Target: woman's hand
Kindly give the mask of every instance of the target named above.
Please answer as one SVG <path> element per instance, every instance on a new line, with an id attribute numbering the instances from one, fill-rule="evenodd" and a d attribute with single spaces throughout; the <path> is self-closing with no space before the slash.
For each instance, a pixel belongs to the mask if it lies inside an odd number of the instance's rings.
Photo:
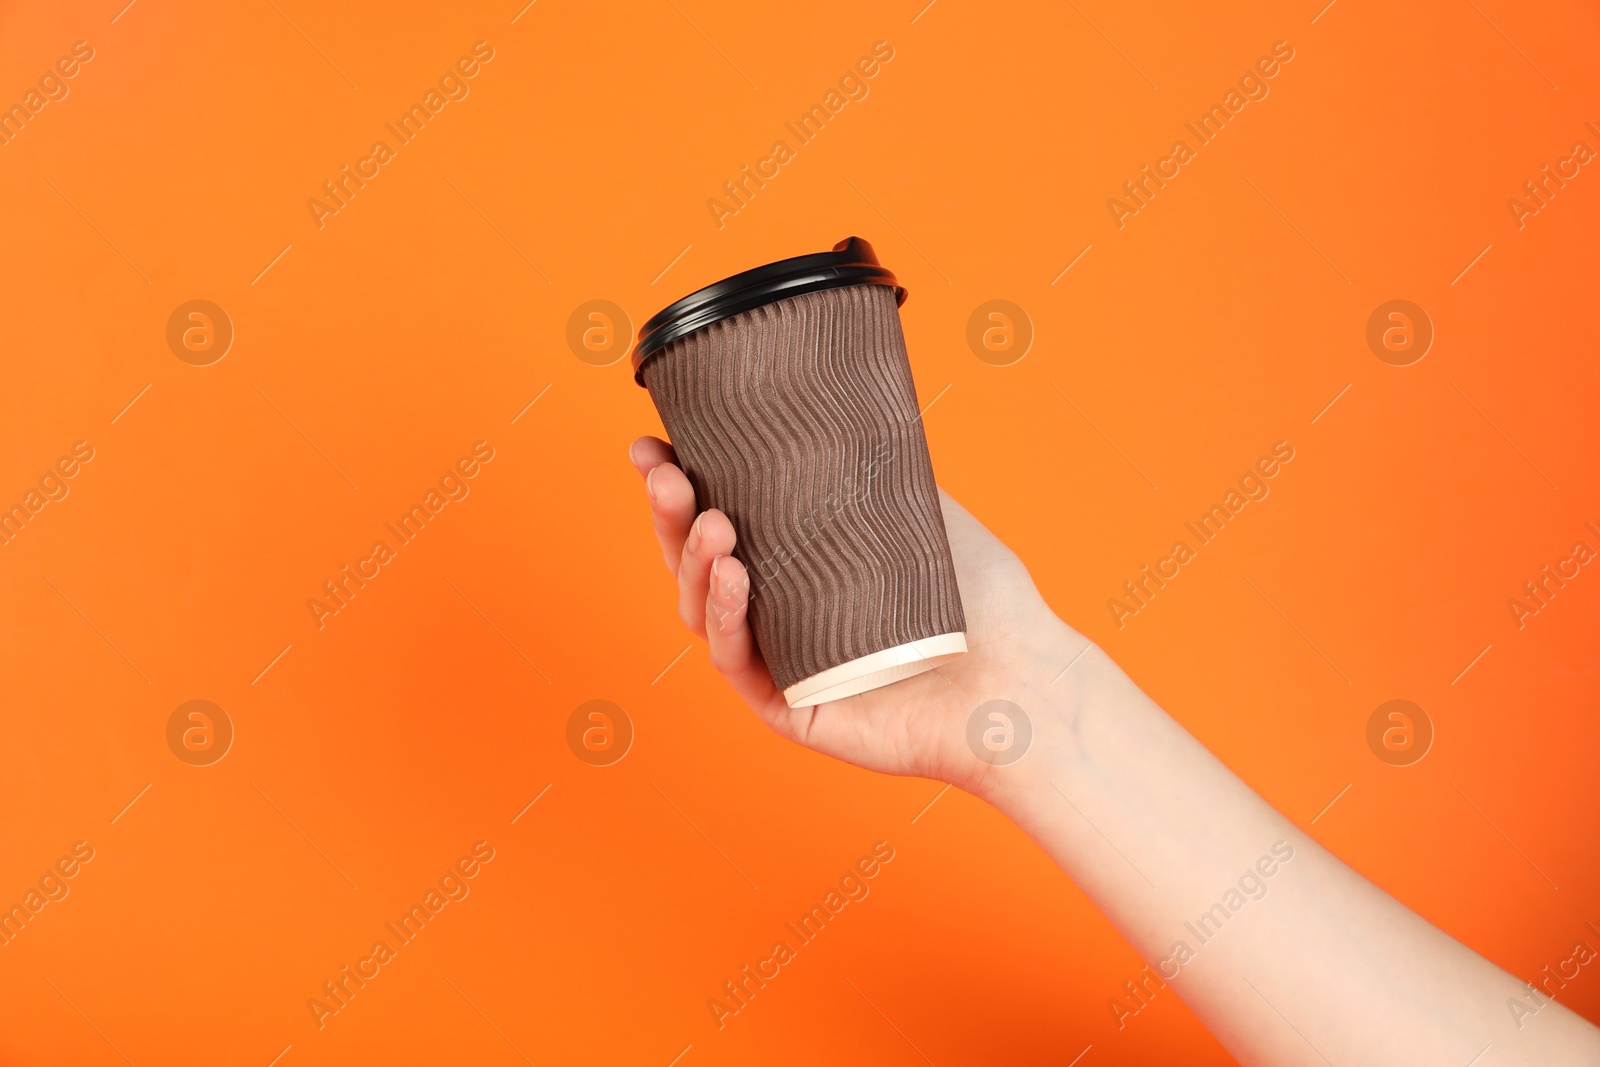
<path id="1" fill-rule="evenodd" d="M 633 443 L 629 456 L 645 479 L 652 516 L 667 568 L 678 577 L 678 612 L 689 629 L 708 640 L 711 662 L 747 704 L 778 734 L 815 750 L 871 770 L 939 779 L 984 796 L 991 790 L 994 768 L 967 746 L 968 719 L 983 702 L 1004 698 L 1034 711 L 1044 705 L 1043 691 L 1088 644 L 1050 613 L 1018 558 L 948 495 L 939 494 L 966 618 L 968 652 L 943 666 L 877 690 L 812 707 L 790 708 L 761 657 L 747 618 L 749 579 L 745 566 L 732 556 L 737 538 L 730 520 L 718 510 L 699 511 L 691 483 L 676 463 L 671 445 L 651 436 Z"/>
<path id="2" fill-rule="evenodd" d="M 708 638 L 712 663 L 773 730 L 820 752 L 878 771 L 943 779 L 991 802 L 1041 845 L 1162 977 L 1156 988 L 1172 988 L 1241 1062 L 1252 1065 L 1321 1062 L 1396 1067 L 1425 1063 L 1476 1063 L 1492 1047 L 1494 1064 L 1600 1064 L 1600 1031 L 1456 942 L 1351 870 L 1256 794 L 1150 699 L 1103 653 L 1051 615 L 1017 557 L 946 495 L 941 500 L 967 623 L 968 653 L 933 670 L 874 691 L 815 707 L 790 709 L 762 661 L 746 619 L 748 577 L 733 557 L 734 530 L 724 514 L 698 511 L 693 490 L 666 443 L 648 436 L 633 444 L 632 459 L 645 478 L 667 567 L 678 576 L 680 613 L 690 628 Z M 1025 757 L 1002 767 L 967 744 L 968 724 L 978 707 L 998 698 L 1018 704 L 1032 720 L 1033 738 Z M 1138 995 L 1109 1002 L 1120 1026 L 1143 1005 Z"/>

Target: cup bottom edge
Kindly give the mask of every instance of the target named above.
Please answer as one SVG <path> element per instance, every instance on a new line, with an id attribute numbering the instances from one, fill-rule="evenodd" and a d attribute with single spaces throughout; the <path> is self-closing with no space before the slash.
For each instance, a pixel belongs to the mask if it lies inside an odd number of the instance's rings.
<path id="1" fill-rule="evenodd" d="M 964 632 L 952 632 L 899 645 L 860 657 L 801 680 L 782 691 L 790 708 L 811 706 L 871 691 L 935 668 L 965 653 L 967 648 Z"/>

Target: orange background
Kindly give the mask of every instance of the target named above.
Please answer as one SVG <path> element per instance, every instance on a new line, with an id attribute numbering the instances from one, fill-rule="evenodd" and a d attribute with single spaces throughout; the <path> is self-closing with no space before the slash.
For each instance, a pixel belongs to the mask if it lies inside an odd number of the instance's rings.
<path id="1" fill-rule="evenodd" d="M 384 6 L 101 0 L 0 9 L 0 99 L 20 98 L 79 39 L 96 55 L 1 153 L 1 503 L 17 502 L 80 439 L 96 456 L 0 555 L 3 587 L 0 904 L 20 900 L 58 856 L 87 839 L 97 855 L 0 955 L 0 1060 L 19 1063 L 638 1063 L 1055 1063 L 1228 1062 L 1175 996 L 1163 993 L 1119 1034 L 1105 1005 L 1141 963 L 1052 863 L 1002 816 L 964 795 L 930 782 L 868 775 L 779 741 L 732 699 L 678 623 L 626 442 L 660 425 L 624 361 L 596 368 L 567 348 L 566 319 L 585 300 L 612 299 L 638 324 L 679 295 L 734 271 L 862 234 L 911 291 L 902 315 L 923 403 L 939 480 L 1024 558 L 1049 601 L 1268 799 L 1349 862 L 1445 929 L 1525 979 L 1599 938 L 1596 760 L 1600 578 L 1589 566 L 1519 632 L 1505 602 L 1600 520 L 1593 349 L 1600 178 L 1590 165 L 1520 231 L 1505 203 L 1600 121 L 1594 9 L 1569 2 L 1539 13 L 1497 0 L 1402 12 L 1361 0 L 1275 5 L 809 3 L 784 7 L 685 0 Z M 897 850 L 870 890 L 720 1032 L 704 1005 L 878 840 Z M 1297 458 L 1147 609 L 1118 631 L 1104 603 L 1281 438 Z M 480 839 L 497 851 L 470 889 L 319 1032 L 306 1003 Z M 480 439 L 497 451 L 457 502 L 319 632 L 305 604 Z M 479 39 L 496 54 L 417 139 L 319 231 L 305 205 Z M 1104 204 L 1281 39 L 1296 58 L 1121 231 Z M 881 39 L 895 50 L 869 88 L 720 230 L 705 205 Z M 1393 697 L 1418 702 L 1438 734 L 1420 764 L 1388 767 L 1365 746 L 1366 718 Z M 567 715 L 595 697 L 625 708 L 637 737 L 621 763 L 591 768 L 566 747 Z M 1437 336 L 1422 362 L 1394 368 L 1366 348 L 1367 316 L 1393 297 L 1425 307 Z M 1037 337 L 1020 363 L 992 367 L 966 347 L 967 316 L 997 297 L 1026 308 Z M 172 309 L 200 297 L 225 308 L 237 337 L 220 363 L 189 366 L 164 341 Z M 220 763 L 187 766 L 166 746 L 167 717 L 191 698 L 220 704 L 237 733 Z M 1600 1017 L 1600 978 L 1584 970 L 1561 999 Z"/>

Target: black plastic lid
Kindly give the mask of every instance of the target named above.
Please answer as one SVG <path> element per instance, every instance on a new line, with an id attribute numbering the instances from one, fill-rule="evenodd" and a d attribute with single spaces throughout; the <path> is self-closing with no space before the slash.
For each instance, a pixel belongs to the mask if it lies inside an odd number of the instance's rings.
<path id="1" fill-rule="evenodd" d="M 782 299 L 829 289 L 864 284 L 880 284 L 894 287 L 897 305 L 903 304 L 907 294 L 890 271 L 880 265 L 869 242 L 853 236 L 837 244 L 831 252 L 814 253 L 777 261 L 731 276 L 679 299 L 652 317 L 642 326 L 632 359 L 636 382 L 643 386 L 642 363 L 671 342 L 730 317 Z"/>

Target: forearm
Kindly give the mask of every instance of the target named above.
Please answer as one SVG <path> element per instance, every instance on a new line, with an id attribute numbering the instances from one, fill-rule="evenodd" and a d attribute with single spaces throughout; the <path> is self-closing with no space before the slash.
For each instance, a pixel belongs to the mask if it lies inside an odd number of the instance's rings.
<path id="1" fill-rule="evenodd" d="M 990 770 L 980 790 L 1045 848 L 1152 966 L 1134 982 L 1145 1000 L 1164 986 L 1183 998 L 1225 1045 L 1245 1063 L 1465 1064 L 1490 1044 L 1497 1064 L 1594 1062 L 1600 1054 L 1600 1031 L 1552 1002 L 1518 1024 L 1506 1001 L 1537 1005 L 1521 983 L 1432 926 L 1337 860 L 1266 803 L 1143 693 L 1098 648 L 1091 648 L 1053 685 L 1048 679 L 1083 649 L 1086 640 L 1064 628 L 1044 641 L 1038 676 L 1021 687 L 1018 700 L 1034 720 L 1034 747 L 1023 760 Z M 1123 988 L 1107 990 L 1133 1010 L 1141 1005 Z"/>

